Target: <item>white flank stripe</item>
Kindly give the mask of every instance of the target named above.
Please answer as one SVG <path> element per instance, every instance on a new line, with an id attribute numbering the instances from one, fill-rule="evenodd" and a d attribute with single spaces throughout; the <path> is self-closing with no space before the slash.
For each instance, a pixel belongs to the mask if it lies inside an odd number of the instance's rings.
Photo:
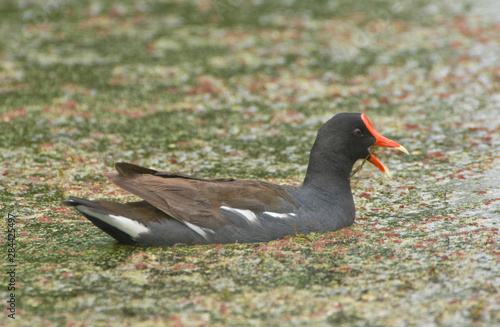
<path id="1" fill-rule="evenodd" d="M 79 205 L 75 207 L 81 211 L 89 215 L 97 218 L 120 230 L 129 235 L 133 238 L 136 238 L 139 234 L 149 232 L 149 228 L 142 224 L 132 219 L 122 216 L 115 215 L 109 214 L 101 214 L 89 209 L 85 206 Z"/>
<path id="2" fill-rule="evenodd" d="M 294 217 L 297 215 L 294 213 L 286 213 L 284 214 L 282 213 L 268 212 L 267 211 L 263 213 L 266 214 L 275 218 L 284 219 Z"/>
<path id="3" fill-rule="evenodd" d="M 183 223 L 188 227 L 198 234 L 206 239 L 207 239 L 208 234 L 206 233 L 209 232 L 213 235 L 214 231 L 210 229 L 206 229 L 184 221 Z"/>
<path id="4" fill-rule="evenodd" d="M 258 220 L 255 214 L 250 210 L 246 210 L 233 208 L 225 206 L 223 206 L 219 207 L 223 210 L 235 213 L 245 218 L 252 223 L 258 223 Z"/>

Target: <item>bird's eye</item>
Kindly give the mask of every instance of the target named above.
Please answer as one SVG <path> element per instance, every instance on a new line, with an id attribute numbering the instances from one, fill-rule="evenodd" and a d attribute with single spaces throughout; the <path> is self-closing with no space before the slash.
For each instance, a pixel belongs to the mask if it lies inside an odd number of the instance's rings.
<path id="1" fill-rule="evenodd" d="M 354 136 L 359 137 L 360 137 L 364 136 L 363 131 L 362 133 L 361 129 L 357 128 L 353 131 Z"/>

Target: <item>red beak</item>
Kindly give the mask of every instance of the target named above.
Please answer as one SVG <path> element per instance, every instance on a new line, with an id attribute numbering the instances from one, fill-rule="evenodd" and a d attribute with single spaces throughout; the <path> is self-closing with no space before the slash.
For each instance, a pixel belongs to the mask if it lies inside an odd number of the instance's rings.
<path id="1" fill-rule="evenodd" d="M 385 137 L 375 130 L 372 124 L 369 120 L 365 114 L 361 114 L 361 118 L 369 131 L 375 137 L 376 141 L 375 145 L 385 147 L 394 148 L 403 152 L 409 154 L 407 150 L 402 146 L 398 143 Z M 371 154 L 368 159 L 371 163 L 375 165 L 378 169 L 390 177 L 391 177 L 390 171 L 388 169 L 381 161 L 372 154 Z"/>

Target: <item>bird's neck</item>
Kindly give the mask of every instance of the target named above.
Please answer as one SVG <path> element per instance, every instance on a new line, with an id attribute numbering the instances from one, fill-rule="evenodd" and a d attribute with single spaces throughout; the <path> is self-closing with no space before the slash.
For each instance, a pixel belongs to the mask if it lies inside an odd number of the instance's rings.
<path id="1" fill-rule="evenodd" d="M 305 188 L 313 188 L 338 190 L 342 190 L 346 188 L 350 190 L 350 176 L 354 163 L 351 159 L 334 152 L 320 151 L 315 151 L 314 146 L 310 156 L 309 164 L 303 186 Z"/>

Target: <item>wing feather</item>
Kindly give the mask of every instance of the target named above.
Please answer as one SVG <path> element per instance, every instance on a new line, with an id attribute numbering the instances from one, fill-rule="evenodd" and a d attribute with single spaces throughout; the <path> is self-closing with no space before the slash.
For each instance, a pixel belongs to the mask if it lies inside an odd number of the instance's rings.
<path id="1" fill-rule="evenodd" d="M 265 182 L 229 179 L 202 179 L 180 174 L 161 172 L 128 163 L 117 163 L 115 166 L 118 173 L 108 173 L 104 176 L 113 183 L 139 197 L 171 217 L 181 222 L 186 222 L 210 229 L 216 229 L 232 223 L 224 217 L 228 214 L 222 210 L 221 206 L 244 210 L 250 210 L 256 213 L 267 211 L 282 213 L 293 212 L 298 206 L 288 191 L 291 187 L 281 186 Z"/>

